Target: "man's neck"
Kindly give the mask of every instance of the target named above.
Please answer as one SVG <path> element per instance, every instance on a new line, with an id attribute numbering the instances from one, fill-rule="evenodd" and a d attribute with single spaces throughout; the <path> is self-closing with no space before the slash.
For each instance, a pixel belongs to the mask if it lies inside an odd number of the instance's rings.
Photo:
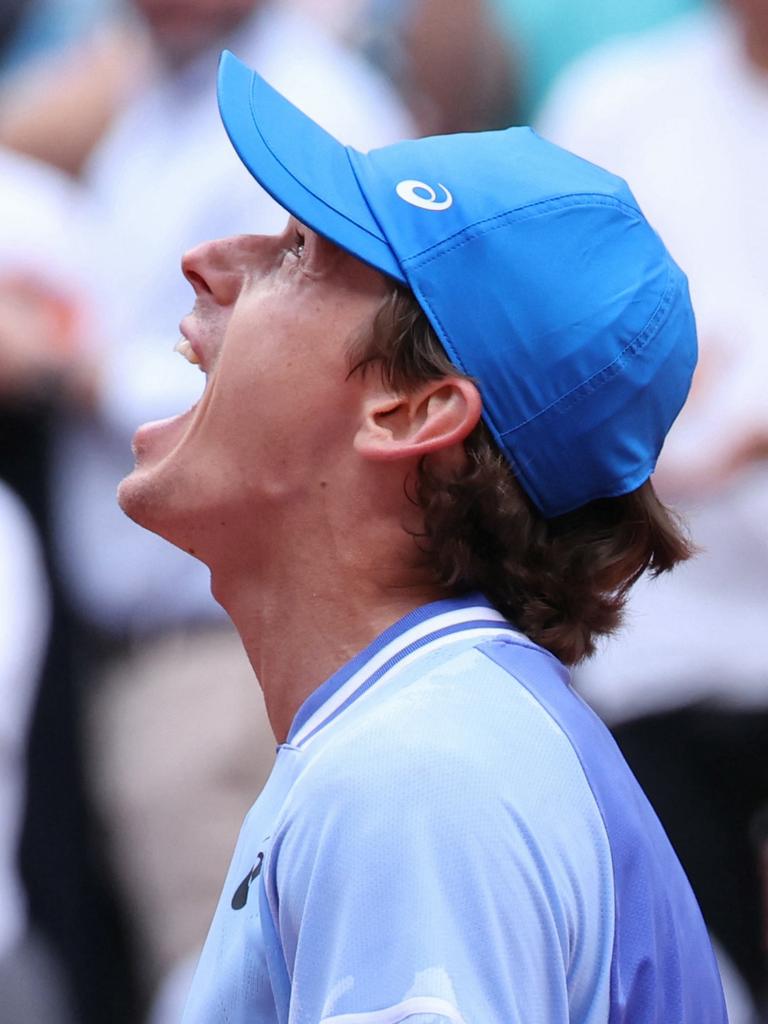
<path id="1" fill-rule="evenodd" d="M 445 592 L 422 580 L 403 582 L 373 580 L 363 575 L 340 573 L 301 559 L 277 574 L 243 573 L 221 585 L 214 573 L 214 593 L 234 622 L 263 691 L 269 719 L 278 742 L 284 742 L 299 707 L 316 688 L 391 625 L 413 609 L 446 596 Z"/>

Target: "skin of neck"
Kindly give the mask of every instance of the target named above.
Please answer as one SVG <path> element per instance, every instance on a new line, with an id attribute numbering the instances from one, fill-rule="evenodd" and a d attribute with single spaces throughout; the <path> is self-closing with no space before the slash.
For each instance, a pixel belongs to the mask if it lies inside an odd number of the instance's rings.
<path id="1" fill-rule="evenodd" d="M 446 597 L 446 591 L 435 584 L 413 537 L 421 525 L 404 493 L 404 470 L 398 465 L 378 473 L 387 479 L 372 488 L 369 481 L 321 482 L 316 493 L 261 519 L 257 537 L 242 536 L 235 546 L 230 535 L 223 547 L 206 559 L 211 570 L 213 595 L 232 618 L 263 691 L 269 719 L 278 742 L 284 742 L 299 706 L 318 686 L 398 619 L 421 605 Z"/>

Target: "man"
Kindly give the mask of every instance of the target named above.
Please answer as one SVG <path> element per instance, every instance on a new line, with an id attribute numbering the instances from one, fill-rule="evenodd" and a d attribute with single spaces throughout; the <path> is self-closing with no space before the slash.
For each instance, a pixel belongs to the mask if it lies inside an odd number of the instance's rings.
<path id="1" fill-rule="evenodd" d="M 716 967 L 695 901 L 661 828 L 602 725 L 569 689 L 565 666 L 590 652 L 596 635 L 615 627 L 626 590 L 646 567 L 661 572 L 689 554 L 686 542 L 648 483 L 664 435 L 684 400 L 695 360 L 695 332 L 685 281 L 621 180 L 539 139 L 527 129 L 419 140 L 363 154 L 343 147 L 228 53 L 220 71 L 220 108 L 233 144 L 252 173 L 294 216 L 281 236 L 238 236 L 202 245 L 186 255 L 183 270 L 196 291 L 195 311 L 182 322 L 181 352 L 207 372 L 205 394 L 187 414 L 141 427 L 135 437 L 136 468 L 120 487 L 120 503 L 127 514 L 209 565 L 214 593 L 238 628 L 261 686 L 279 746 L 275 769 L 244 825 L 188 1002 L 186 1022 L 240 1021 L 376 1024 L 460 1022 L 722 1024 L 726 1019 Z"/>

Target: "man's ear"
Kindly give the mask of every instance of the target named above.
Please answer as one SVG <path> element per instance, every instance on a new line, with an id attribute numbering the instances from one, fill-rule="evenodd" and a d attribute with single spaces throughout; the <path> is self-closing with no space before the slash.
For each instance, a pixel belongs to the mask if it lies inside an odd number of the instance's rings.
<path id="1" fill-rule="evenodd" d="M 393 461 L 446 452 L 462 443 L 478 423 L 482 408 L 482 401 L 476 385 L 466 378 L 451 376 L 423 383 L 408 393 L 393 393 L 382 386 L 369 393 L 364 401 L 362 422 L 355 438 L 355 448 L 365 458 L 378 461 Z"/>

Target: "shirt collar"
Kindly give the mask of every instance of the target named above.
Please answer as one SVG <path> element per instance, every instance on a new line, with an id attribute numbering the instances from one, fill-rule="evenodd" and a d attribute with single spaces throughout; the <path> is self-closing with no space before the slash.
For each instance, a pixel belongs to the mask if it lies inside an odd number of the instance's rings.
<path id="1" fill-rule="evenodd" d="M 442 645 L 451 643 L 457 634 L 475 630 L 478 639 L 505 631 L 517 632 L 501 613 L 497 611 L 482 594 L 474 593 L 460 597 L 438 601 L 413 610 L 387 629 L 369 645 L 323 683 L 306 699 L 297 712 L 286 741 L 289 746 L 301 748 L 319 731 L 372 686 L 379 686 L 407 658 L 411 660 Z"/>

